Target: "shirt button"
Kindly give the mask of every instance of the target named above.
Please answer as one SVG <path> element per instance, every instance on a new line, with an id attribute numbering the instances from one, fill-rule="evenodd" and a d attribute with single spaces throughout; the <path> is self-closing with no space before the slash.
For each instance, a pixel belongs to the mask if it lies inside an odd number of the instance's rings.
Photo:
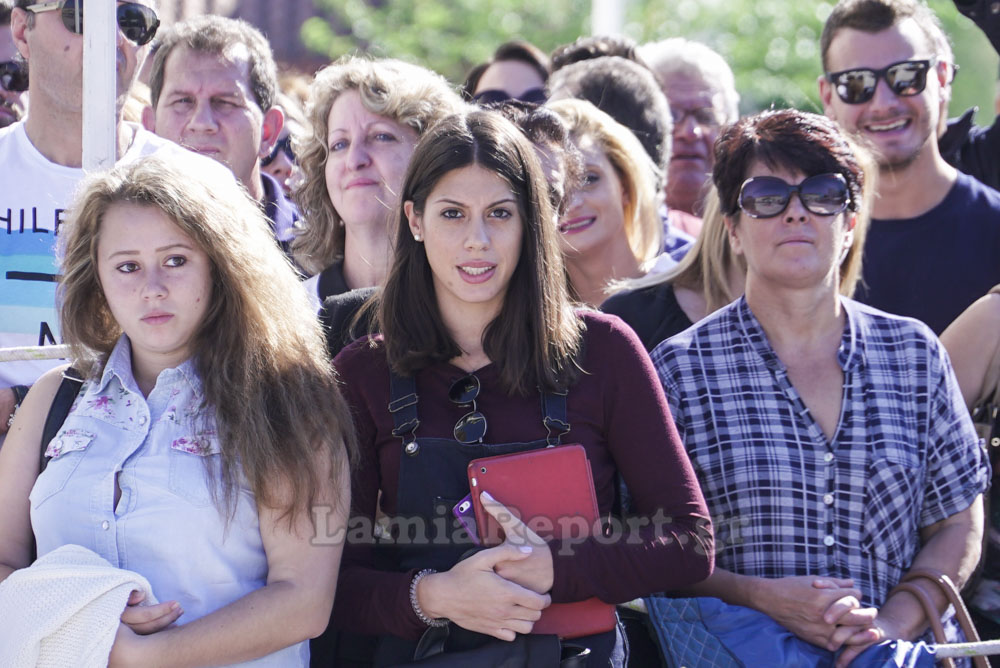
<path id="1" fill-rule="evenodd" d="M 834 460 L 834 456 L 833 453 L 827 452 L 824 456 L 823 458 L 825 463 L 830 463 Z"/>
<path id="2" fill-rule="evenodd" d="M 415 442 L 411 442 L 406 445 L 404 449 L 407 455 L 414 456 L 418 453 L 419 449 L 419 445 Z"/>
<path id="3" fill-rule="evenodd" d="M 143 415 L 141 417 L 140 415 L 138 422 L 140 426 L 144 426 L 147 422 L 147 416 Z"/>
<path id="4" fill-rule="evenodd" d="M 829 535 L 825 537 L 823 541 L 824 545 L 829 546 L 827 547 L 835 545 L 834 544 L 835 540 L 833 536 Z"/>
<path id="5" fill-rule="evenodd" d="M 833 496 L 832 494 L 827 494 L 823 496 L 823 503 L 827 505 L 831 505 L 834 501 Z"/>
<path id="6" fill-rule="evenodd" d="M 110 523 L 106 520 L 101 523 L 102 530 L 108 530 L 110 526 Z"/>

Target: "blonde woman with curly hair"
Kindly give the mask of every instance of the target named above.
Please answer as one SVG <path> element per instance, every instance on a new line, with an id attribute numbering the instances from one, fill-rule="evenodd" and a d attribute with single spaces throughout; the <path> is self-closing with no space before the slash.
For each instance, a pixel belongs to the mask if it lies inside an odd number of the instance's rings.
<path id="1" fill-rule="evenodd" d="M 123 612 L 110 657 L 110 665 L 158 665 L 166 658 L 184 665 L 308 666 L 308 640 L 324 630 L 333 603 L 342 545 L 324 546 L 313 537 L 345 527 L 350 491 L 348 453 L 354 449 L 351 422 L 324 350 L 321 332 L 293 269 L 274 243 L 265 217 L 234 180 L 201 173 L 188 158 L 148 159 L 93 176 L 85 182 L 63 232 L 60 306 L 63 337 L 71 345 L 73 364 L 85 380 L 57 435 L 42 444 L 43 427 L 64 369 L 51 370 L 30 390 L 0 456 L 0 580 L 30 565 L 33 542 L 40 557 L 70 543 L 88 548 L 113 565 L 145 576 L 160 604 L 140 606 L 135 594 Z M 39 474 L 41 447 L 49 463 Z"/>
<path id="2" fill-rule="evenodd" d="M 642 276 L 657 266 L 662 250 L 663 224 L 658 213 L 658 187 L 659 169 L 646 154 L 637 138 L 626 128 L 588 102 L 574 99 L 566 99 L 550 103 L 549 107 L 559 115 L 569 128 L 571 136 L 583 155 L 585 164 L 583 183 L 575 190 L 573 199 L 559 223 L 560 238 L 572 291 L 579 300 L 595 307 L 604 301 L 613 282 Z"/>
<path id="3" fill-rule="evenodd" d="M 304 222 L 291 247 L 297 262 L 313 277 L 307 281 L 308 292 L 322 302 L 326 297 L 353 289 L 378 285 L 385 277 L 393 255 L 388 230 L 399 203 L 399 193 L 409 160 L 419 137 L 438 120 L 460 110 L 464 104 L 449 84 L 440 76 L 422 67 L 391 59 L 375 59 L 347 56 L 319 72 L 311 86 L 307 113 L 311 127 L 296 149 L 303 180 L 296 196 Z"/>

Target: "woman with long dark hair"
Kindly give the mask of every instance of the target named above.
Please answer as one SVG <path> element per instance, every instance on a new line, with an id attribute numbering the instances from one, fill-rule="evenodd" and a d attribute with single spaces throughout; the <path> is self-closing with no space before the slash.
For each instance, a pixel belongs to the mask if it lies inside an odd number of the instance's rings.
<path id="1" fill-rule="evenodd" d="M 379 336 L 351 344 L 335 358 L 362 445 L 353 514 L 364 521 L 353 529 L 368 537 L 379 504 L 391 527 L 378 549 L 352 544 L 347 549 L 333 622 L 346 631 L 379 636 L 377 664 L 411 660 L 420 634 L 448 619 L 453 642 L 464 648 L 484 648 L 495 638 L 511 642 L 529 632 L 547 605 L 592 598 L 612 604 L 701 580 L 711 571 L 713 544 L 703 502 L 642 343 L 616 318 L 573 309 L 568 297 L 556 229 L 543 173 L 530 142 L 508 121 L 494 112 L 478 111 L 443 119 L 418 145 L 405 180 L 395 241 L 396 257 L 378 306 Z M 563 541 L 514 546 L 510 536 L 532 536 L 518 520 L 504 525 L 508 542 L 461 558 L 470 545 L 451 534 L 450 508 L 470 492 L 465 469 L 473 458 L 581 443 L 591 464 L 598 508 L 605 519 L 615 509 L 619 478 L 628 486 L 637 521 L 615 536 L 586 538 L 571 547 Z M 620 643 L 613 631 L 577 639 L 593 651 L 590 665 L 621 664 Z M 394 530 L 403 518 L 427 529 L 423 534 Z"/>

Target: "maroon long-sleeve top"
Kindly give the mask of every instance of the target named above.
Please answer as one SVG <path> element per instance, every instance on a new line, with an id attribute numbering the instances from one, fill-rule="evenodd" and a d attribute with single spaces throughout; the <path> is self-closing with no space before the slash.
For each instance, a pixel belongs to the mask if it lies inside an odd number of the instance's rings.
<path id="1" fill-rule="evenodd" d="M 553 602 L 569 602 L 595 597 L 611 604 L 692 584 L 709 576 L 713 563 L 713 536 L 707 508 L 691 465 L 674 426 L 658 377 L 639 339 L 617 317 L 588 312 L 580 315 L 586 325 L 583 371 L 567 395 L 567 415 L 571 428 L 561 442 L 583 444 L 591 465 L 599 509 L 606 517 L 615 501 L 615 471 L 620 471 L 631 496 L 631 512 L 649 523 L 607 545 L 593 538 L 564 552 L 557 540 L 551 543 L 554 565 Z M 392 434 L 393 422 L 387 407 L 390 396 L 388 367 L 383 346 L 360 340 L 344 349 L 335 360 L 358 433 L 361 455 L 352 488 L 352 515 L 374 519 L 380 491 L 382 512 L 395 515 L 402 441 Z M 414 573 L 376 570 L 369 547 L 352 541 L 345 548 L 333 618 L 336 628 L 367 634 L 391 634 L 416 640 L 426 628 L 413 613 L 409 600 L 409 585 Z M 500 387 L 495 367 L 488 365 L 475 372 L 482 383 L 476 406 L 488 419 L 487 443 L 521 442 L 546 438 L 539 395 L 510 396 Z M 468 410 L 448 401 L 448 387 L 466 372 L 445 362 L 423 370 L 416 375 L 420 437 L 450 438 L 456 421 Z M 623 524 L 634 527 L 642 523 L 634 520 Z"/>

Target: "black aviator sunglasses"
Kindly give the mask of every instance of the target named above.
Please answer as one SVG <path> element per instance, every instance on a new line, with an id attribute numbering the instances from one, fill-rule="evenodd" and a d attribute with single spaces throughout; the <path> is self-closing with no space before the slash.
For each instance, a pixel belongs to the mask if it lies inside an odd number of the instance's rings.
<path id="1" fill-rule="evenodd" d="M 455 381 L 449 389 L 449 399 L 454 403 L 460 406 L 467 406 L 471 404 L 471 411 L 462 416 L 455 425 L 453 431 L 454 438 L 459 442 L 465 444 L 481 443 L 486 433 L 487 425 L 485 416 L 477 409 L 476 402 L 481 386 L 478 377 L 470 373 Z"/>
<path id="2" fill-rule="evenodd" d="M 160 22 L 154 10 L 147 6 L 138 3 L 126 2 L 117 5 L 116 14 L 117 24 L 127 39 L 139 46 L 146 44 L 154 37 L 159 26 Z M 64 25 L 67 29 L 76 34 L 83 34 L 83 21 L 82 0 L 56 0 L 49 2 L 45 2 L 29 5 L 24 9 L 36 13 L 59 10 Z"/>

